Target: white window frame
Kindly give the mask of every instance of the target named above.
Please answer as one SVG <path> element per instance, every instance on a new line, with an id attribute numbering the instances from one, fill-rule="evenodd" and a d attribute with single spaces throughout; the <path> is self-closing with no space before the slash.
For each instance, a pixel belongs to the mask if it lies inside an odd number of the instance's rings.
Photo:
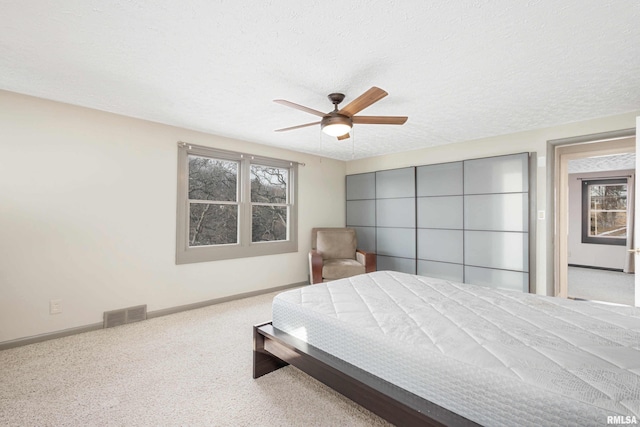
<path id="1" fill-rule="evenodd" d="M 202 146 L 181 142 L 178 145 L 176 239 L 176 264 L 183 264 L 296 252 L 298 251 L 297 188 L 298 163 L 290 161 L 270 158 Z M 188 182 L 189 169 L 188 160 L 189 155 L 206 157 L 223 160 L 230 160 L 239 162 L 238 178 L 238 243 L 206 246 L 189 246 L 189 213 Z M 250 168 L 251 164 L 289 169 L 287 192 L 288 221 L 287 240 L 273 241 L 252 242 L 252 213 Z"/>

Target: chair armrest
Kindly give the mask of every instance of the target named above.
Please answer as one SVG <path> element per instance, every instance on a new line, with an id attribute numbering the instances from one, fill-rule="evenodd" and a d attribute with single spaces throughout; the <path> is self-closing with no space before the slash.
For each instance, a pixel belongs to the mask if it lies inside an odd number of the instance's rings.
<path id="1" fill-rule="evenodd" d="M 357 248 L 356 253 L 356 259 L 365 266 L 365 273 L 375 272 L 377 269 L 376 258 L 376 254 L 371 252 L 366 252 Z"/>
<path id="2" fill-rule="evenodd" d="M 320 252 L 316 250 L 310 250 L 309 255 L 310 281 L 311 284 L 322 283 L 322 276 L 323 260 L 322 256 Z"/>

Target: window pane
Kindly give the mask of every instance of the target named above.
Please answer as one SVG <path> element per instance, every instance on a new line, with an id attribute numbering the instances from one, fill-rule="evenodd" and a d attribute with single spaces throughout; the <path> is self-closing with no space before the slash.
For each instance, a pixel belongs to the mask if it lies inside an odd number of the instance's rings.
<path id="1" fill-rule="evenodd" d="M 626 210 L 627 202 L 627 188 L 626 184 L 622 184 L 618 185 L 590 185 L 590 208 L 596 210 Z"/>
<path id="2" fill-rule="evenodd" d="M 233 244 L 238 242 L 238 205 L 227 205 L 196 203 L 190 203 L 189 244 L 189 246 L 198 246 L 228 244 Z"/>
<path id="3" fill-rule="evenodd" d="M 283 206 L 252 206 L 252 242 L 273 241 L 278 241 L 287 240 L 288 208 Z"/>
<path id="4" fill-rule="evenodd" d="M 266 203 L 287 203 L 287 190 L 289 169 L 284 168 L 280 168 L 257 165 L 251 165 L 251 202 Z"/>
<path id="5" fill-rule="evenodd" d="M 592 236 L 605 237 L 618 237 L 626 238 L 626 232 L 627 216 L 626 212 L 603 212 L 591 211 L 590 234 Z"/>
<path id="6" fill-rule="evenodd" d="M 189 155 L 189 174 L 188 195 L 189 199 L 194 200 L 231 201 L 237 201 L 237 184 L 238 162 Z"/>
<path id="7" fill-rule="evenodd" d="M 627 208 L 627 184 L 595 184 L 589 186 L 589 236 L 600 237 L 626 238 Z"/>

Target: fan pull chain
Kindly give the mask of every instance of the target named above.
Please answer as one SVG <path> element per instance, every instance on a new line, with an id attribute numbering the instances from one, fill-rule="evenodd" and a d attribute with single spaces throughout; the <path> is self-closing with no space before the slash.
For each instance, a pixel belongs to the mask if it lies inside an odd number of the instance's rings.
<path id="1" fill-rule="evenodd" d="M 352 154 L 351 159 L 354 160 L 355 156 L 355 131 L 352 127 L 351 133 L 352 147 Z"/>

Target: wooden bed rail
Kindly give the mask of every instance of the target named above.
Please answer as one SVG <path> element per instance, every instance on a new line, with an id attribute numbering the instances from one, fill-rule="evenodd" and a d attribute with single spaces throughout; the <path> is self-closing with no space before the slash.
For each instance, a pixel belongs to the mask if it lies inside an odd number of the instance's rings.
<path id="1" fill-rule="evenodd" d="M 299 369 L 350 399 L 397 426 L 477 426 L 479 425 L 448 410 L 318 349 L 290 335 L 275 328 L 269 322 L 254 326 L 253 335 L 254 339 L 253 360 L 253 378 L 259 377 L 289 364 Z"/>

